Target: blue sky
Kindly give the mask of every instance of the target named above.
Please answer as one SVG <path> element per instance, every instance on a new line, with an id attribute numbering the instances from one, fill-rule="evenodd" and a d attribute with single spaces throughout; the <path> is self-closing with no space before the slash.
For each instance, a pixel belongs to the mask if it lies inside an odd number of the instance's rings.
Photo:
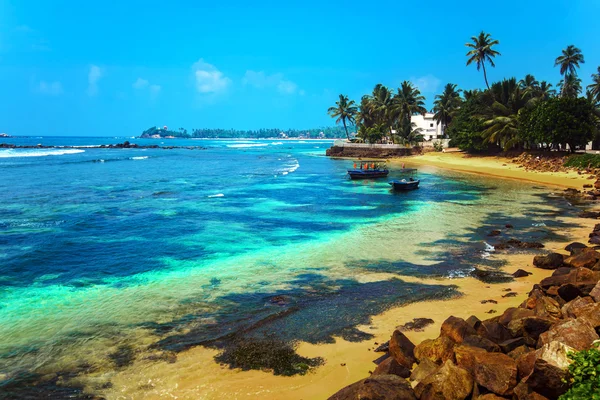
<path id="1" fill-rule="evenodd" d="M 404 79 L 412 80 L 427 97 L 428 108 L 444 84 L 451 81 L 466 89 L 484 86 L 482 74 L 472 66 L 466 67 L 465 42 L 484 29 L 500 42 L 496 68 L 489 71 L 489 81 L 530 73 L 556 84 L 561 77 L 552 62 L 569 43 L 581 47 L 586 61 L 579 73 L 586 86 L 600 63 L 600 50 L 597 19 L 600 14 L 599 0 L 578 1 L 431 1 L 427 2 L 371 1 L 225 1 L 219 2 L 134 0 L 115 2 L 0 0 L 0 131 L 20 135 L 134 135 L 151 126 L 254 129 L 262 127 L 309 128 L 334 124 L 325 112 L 341 92 L 357 100 L 380 82 L 394 88 Z"/>

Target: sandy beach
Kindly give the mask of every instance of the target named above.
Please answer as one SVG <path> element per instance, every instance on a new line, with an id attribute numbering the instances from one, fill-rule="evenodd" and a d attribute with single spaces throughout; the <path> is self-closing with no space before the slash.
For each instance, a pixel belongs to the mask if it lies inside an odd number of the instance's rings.
<path id="1" fill-rule="evenodd" d="M 367 376 L 376 366 L 371 362 L 382 354 L 373 351 L 378 345 L 388 340 L 392 331 L 398 326 L 418 317 L 431 318 L 436 322 L 420 332 L 411 331 L 405 333 L 415 343 L 438 336 L 440 325 L 448 316 L 453 315 L 464 318 L 474 315 L 482 319 L 490 317 L 493 309 L 500 313 L 508 307 L 516 307 L 525 300 L 533 284 L 550 275 L 552 271 L 534 268 L 532 264 L 533 255 L 529 253 L 498 252 L 492 255 L 493 259 L 506 261 L 503 272 L 511 273 L 520 268 L 533 273 L 529 277 L 517 279 L 512 283 L 489 284 L 473 278 L 439 279 L 421 279 L 408 276 L 392 275 L 406 281 L 424 283 L 455 285 L 463 296 L 448 300 L 420 302 L 390 309 L 371 318 L 371 323 L 357 328 L 373 335 L 373 339 L 356 343 L 337 338 L 335 343 L 315 345 L 304 343 L 299 344 L 297 353 L 309 357 L 323 357 L 326 363 L 304 376 L 285 377 L 275 376 L 267 371 L 241 371 L 218 365 L 213 358 L 218 351 L 201 347 L 192 348 L 177 355 L 177 362 L 173 363 L 140 360 L 111 378 L 113 387 L 103 392 L 108 398 L 154 398 L 171 397 L 175 398 L 216 399 L 226 398 L 237 399 L 253 398 L 282 399 L 325 399 L 341 388 Z M 510 163 L 510 160 L 494 157 L 486 158 L 465 157 L 459 153 L 450 154 L 431 153 L 403 160 L 394 160 L 393 165 L 402 162 L 420 169 L 441 168 L 533 182 L 549 186 L 549 190 L 568 187 L 580 188 L 588 179 L 575 173 L 549 173 L 527 172 Z M 583 239 L 596 221 L 564 217 L 560 220 L 572 228 L 560 233 L 572 241 Z M 545 251 L 564 252 L 565 242 L 545 242 Z M 504 298 L 507 288 L 519 294 L 514 297 Z M 495 299 L 497 304 L 482 304 L 480 300 Z"/>

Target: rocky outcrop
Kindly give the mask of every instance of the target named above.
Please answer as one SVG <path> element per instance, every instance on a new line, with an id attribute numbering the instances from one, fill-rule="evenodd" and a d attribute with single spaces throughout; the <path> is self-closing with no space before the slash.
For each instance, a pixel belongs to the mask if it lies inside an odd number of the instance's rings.
<path id="1" fill-rule="evenodd" d="M 376 375 L 362 380 L 342 389 L 329 398 L 332 400 L 412 400 L 417 398 L 411 386 L 406 380 L 395 375 Z"/>
<path id="2" fill-rule="evenodd" d="M 575 242 L 567 247 L 571 255 L 567 257 L 557 253 L 536 257 L 535 266 L 554 270 L 553 274 L 534 286 L 525 301 L 517 307 L 508 308 L 498 316 L 485 320 L 472 316 L 466 319 L 450 316 L 442 324 L 438 338 L 425 340 L 415 346 L 398 330 L 394 331 L 389 348 L 390 357 L 379 365 L 371 378 L 408 376 L 411 368 L 409 380 L 413 381 L 414 393 L 409 393 L 406 398 L 433 399 L 481 399 L 554 400 L 568 390 L 567 369 L 571 361 L 568 356 L 570 352 L 589 349 L 595 341 L 600 340 L 600 252 Z M 373 397 L 376 389 L 382 394 L 391 383 L 368 382 L 368 378 L 348 387 L 356 397 L 332 397 L 345 399 L 392 398 L 398 397 Z M 357 398 L 359 388 L 364 391 Z"/>

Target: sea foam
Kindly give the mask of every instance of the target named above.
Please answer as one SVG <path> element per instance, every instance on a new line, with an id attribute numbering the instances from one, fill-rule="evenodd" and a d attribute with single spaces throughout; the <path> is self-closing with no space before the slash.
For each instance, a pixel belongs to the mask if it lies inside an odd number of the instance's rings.
<path id="1" fill-rule="evenodd" d="M 75 149 L 55 150 L 36 149 L 32 150 L 26 149 L 8 149 L 6 150 L 0 150 L 0 158 L 32 157 L 54 156 L 61 155 L 73 154 L 82 153 L 86 150 Z"/>

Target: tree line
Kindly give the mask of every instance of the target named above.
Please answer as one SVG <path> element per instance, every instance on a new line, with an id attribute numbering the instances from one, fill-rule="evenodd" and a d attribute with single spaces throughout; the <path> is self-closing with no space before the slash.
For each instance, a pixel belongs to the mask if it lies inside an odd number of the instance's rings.
<path id="1" fill-rule="evenodd" d="M 181 128 L 175 131 L 152 127 L 142 132 L 141 137 L 150 137 L 154 135 L 158 135 L 162 137 L 172 136 L 178 138 L 211 138 L 215 139 L 226 138 L 234 139 L 247 138 L 257 139 L 272 138 L 278 138 L 282 132 L 288 137 L 293 138 L 303 137 L 318 138 L 321 136 L 325 138 L 339 138 L 345 135 L 343 127 L 334 126 L 332 127 L 326 127 L 306 129 L 302 130 L 298 129 L 287 129 L 283 130 L 278 128 L 251 130 L 221 129 L 204 128 L 194 129 L 189 134 L 187 129 Z"/>
<path id="2" fill-rule="evenodd" d="M 554 65 L 559 68 L 561 79 L 555 89 L 551 83 L 539 81 L 532 75 L 527 75 L 522 79 L 510 78 L 488 84 L 486 66 L 495 67 L 495 58 L 502 55 L 496 49 L 500 42 L 487 33 L 482 32 L 465 45 L 468 49 L 466 66 L 475 65 L 478 70 L 482 70 L 485 84 L 485 89 L 462 90 L 452 83 L 446 84 L 442 93 L 435 96 L 433 112 L 434 118 L 442 127 L 444 134 L 451 139 L 450 145 L 469 151 L 480 151 L 520 149 L 567 149 L 574 151 L 594 139 L 600 130 L 600 66 L 597 73 L 592 74 L 592 83 L 588 85 L 583 96 L 582 82 L 578 75 L 578 70 L 585 61 L 581 50 L 573 45 L 567 46 L 556 59 Z M 372 93 L 363 96 L 359 104 L 342 94 L 336 104 L 328 109 L 328 114 L 343 126 L 349 140 L 348 126 L 356 126 L 359 140 L 373 143 L 388 139 L 396 143 L 415 145 L 422 141 L 421 131 L 411 121 L 411 116 L 426 113 L 424 105 L 425 98 L 411 82 L 404 81 L 396 91 L 377 83 Z"/>

